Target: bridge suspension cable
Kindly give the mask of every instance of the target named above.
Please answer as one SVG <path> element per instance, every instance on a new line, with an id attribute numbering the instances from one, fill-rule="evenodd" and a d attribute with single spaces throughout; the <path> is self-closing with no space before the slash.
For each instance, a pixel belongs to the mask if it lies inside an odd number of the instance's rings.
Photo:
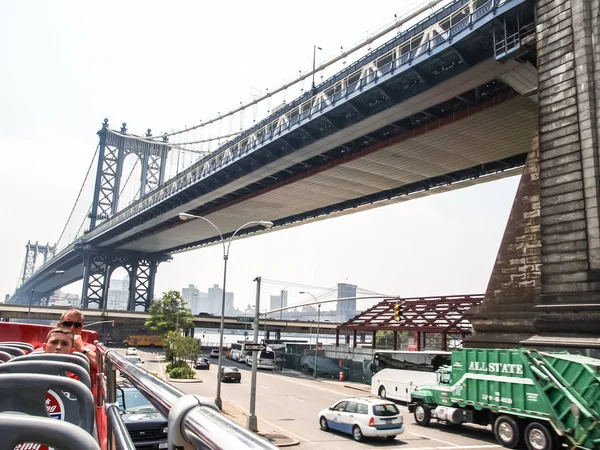
<path id="1" fill-rule="evenodd" d="M 373 34 L 353 45 L 348 50 L 344 50 L 339 54 L 304 73 L 300 73 L 299 75 L 270 92 L 267 88 L 267 93 L 259 96 L 251 101 L 244 104 L 240 101 L 240 106 L 223 115 L 219 114 L 217 116 L 193 126 L 184 128 L 180 130 L 162 134 L 162 138 L 173 136 L 189 132 L 208 125 L 216 123 L 227 117 L 234 115 L 265 100 L 271 101 L 273 96 L 295 85 L 300 82 L 304 82 L 308 78 L 361 49 L 372 44 L 375 40 L 379 39 L 409 21 L 426 12 L 446 0 L 431 0 L 412 10 L 399 18 L 396 16 L 394 20 Z"/>
<path id="2" fill-rule="evenodd" d="M 71 220 L 75 210 L 85 186 L 90 173 L 99 150 L 99 145 L 98 145 L 91 160 L 89 165 L 84 179 L 82 183 L 75 201 L 68 218 L 56 243 L 57 248 Z"/>

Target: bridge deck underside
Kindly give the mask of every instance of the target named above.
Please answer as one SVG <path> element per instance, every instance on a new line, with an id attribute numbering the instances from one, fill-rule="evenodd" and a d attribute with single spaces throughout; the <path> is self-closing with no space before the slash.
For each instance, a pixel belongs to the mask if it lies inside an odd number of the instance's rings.
<path id="1" fill-rule="evenodd" d="M 486 163 L 502 160 L 527 153 L 536 130 L 537 120 L 535 103 L 520 95 L 498 105 L 437 129 L 392 145 L 361 157 L 253 197 L 210 215 L 210 219 L 227 229 L 243 223 L 249 218 L 275 220 L 289 217 L 381 192 L 389 191 L 401 186 L 441 176 Z M 211 238 L 215 232 L 202 221 L 192 221 L 128 243 L 123 249 L 148 252 L 179 251 L 189 248 L 189 243 Z M 415 198 L 412 196 L 399 196 L 387 202 L 378 202 L 370 207 Z M 364 207 L 334 212 L 339 215 L 361 211 Z M 489 177 L 481 177 L 462 184 L 470 184 L 487 181 Z M 440 191 L 434 188 L 418 195 L 426 195 Z M 448 188 L 457 188 L 460 184 Z"/>

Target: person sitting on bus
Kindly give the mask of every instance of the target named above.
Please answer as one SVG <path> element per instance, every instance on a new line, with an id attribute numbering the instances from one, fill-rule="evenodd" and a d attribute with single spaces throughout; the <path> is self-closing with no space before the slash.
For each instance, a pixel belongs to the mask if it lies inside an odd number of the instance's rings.
<path id="1" fill-rule="evenodd" d="M 57 327 L 49 331 L 43 344 L 44 353 L 50 353 L 69 354 L 73 351 L 74 335 L 72 331 L 66 328 Z"/>
<path id="2" fill-rule="evenodd" d="M 43 345 L 44 353 L 51 353 L 68 354 L 72 353 L 75 339 L 75 336 L 72 331 L 66 328 L 59 328 L 61 327 L 50 330 Z M 65 372 L 68 377 L 79 381 L 80 379 L 78 376 L 70 372 Z"/>
<path id="3" fill-rule="evenodd" d="M 57 326 L 69 329 L 74 333 L 74 341 L 73 350 L 85 354 L 90 362 L 90 366 L 97 369 L 96 354 L 96 347 L 93 345 L 84 343 L 81 336 L 84 326 L 84 315 L 79 309 L 71 309 L 64 312 L 61 316 L 60 320 L 57 324 Z"/>

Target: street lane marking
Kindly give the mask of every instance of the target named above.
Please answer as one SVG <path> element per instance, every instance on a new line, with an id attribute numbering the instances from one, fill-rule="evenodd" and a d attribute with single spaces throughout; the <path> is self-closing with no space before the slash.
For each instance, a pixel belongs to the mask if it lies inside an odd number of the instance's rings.
<path id="1" fill-rule="evenodd" d="M 258 421 L 261 422 L 261 421 L 277 430 L 281 431 L 284 434 L 286 434 L 300 441 L 306 442 L 315 446 L 317 445 L 316 443 L 291 432 L 284 428 L 259 417 Z M 237 408 L 247 414 L 248 414 L 248 410 L 235 402 L 230 400 L 227 400 Z"/>
<path id="2" fill-rule="evenodd" d="M 464 446 L 456 445 L 451 446 L 427 447 L 415 447 L 416 450 L 457 450 L 478 449 L 497 448 L 501 448 L 501 445 L 491 444 L 486 445 L 468 445 Z"/>
<path id="3" fill-rule="evenodd" d="M 262 385 L 260 386 L 265 389 L 270 390 L 270 388 L 266 386 Z"/>
<path id="4" fill-rule="evenodd" d="M 459 444 L 455 444 L 451 442 L 446 441 L 428 436 L 423 435 L 412 432 L 409 432 L 409 434 L 423 438 L 424 438 L 432 440 L 443 443 L 444 444 L 452 446 L 451 448 L 460 447 Z"/>
<path id="5" fill-rule="evenodd" d="M 261 375 L 263 375 L 269 377 L 277 377 L 282 380 L 285 378 L 287 379 L 285 381 L 298 384 L 313 389 L 323 390 L 322 391 L 328 392 L 346 397 L 350 397 L 353 396 L 343 392 L 342 392 L 324 388 L 311 384 L 299 382 L 289 378 L 285 377 L 280 377 L 276 375 L 273 375 L 265 373 Z M 366 392 L 364 393 L 368 395 L 363 395 L 365 396 L 369 395 Z"/>
<path id="6" fill-rule="evenodd" d="M 339 399 L 324 396 L 323 398 L 334 401 L 336 401 Z"/>
<path id="7" fill-rule="evenodd" d="M 300 402 L 304 402 L 305 401 L 292 396 L 289 396 L 289 398 L 293 399 Z"/>

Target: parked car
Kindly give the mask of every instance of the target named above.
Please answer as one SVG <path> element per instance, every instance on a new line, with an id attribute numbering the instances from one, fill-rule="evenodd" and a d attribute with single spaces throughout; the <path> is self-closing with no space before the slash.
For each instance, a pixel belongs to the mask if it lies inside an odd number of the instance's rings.
<path id="1" fill-rule="evenodd" d="M 126 351 L 126 355 L 137 355 L 137 349 L 134 347 L 128 347 Z"/>
<path id="2" fill-rule="evenodd" d="M 117 388 L 117 401 L 123 422 L 125 425 L 136 448 L 137 449 L 150 449 L 155 450 L 167 448 L 167 421 L 146 398 L 138 389 L 126 382 L 120 382 Z"/>
<path id="3" fill-rule="evenodd" d="M 403 417 L 395 404 L 387 400 L 364 398 L 347 398 L 338 402 L 331 407 L 320 411 L 318 417 L 320 428 L 324 431 L 333 430 L 351 434 L 355 441 L 361 441 L 365 437 L 385 436 L 389 440 L 395 439 L 396 435 L 404 433 Z"/>
<path id="4" fill-rule="evenodd" d="M 202 370 L 206 370 L 210 369 L 210 362 L 207 358 L 201 357 L 195 360 L 194 364 L 194 368 L 197 369 Z"/>
<path id="5" fill-rule="evenodd" d="M 218 358 L 219 356 L 219 350 L 217 349 L 212 349 L 209 356 L 211 357 L 209 358 Z"/>
<path id="6" fill-rule="evenodd" d="M 221 376 L 221 380 L 222 382 L 229 381 L 240 383 L 241 383 L 241 373 L 236 367 L 232 367 L 226 366 L 228 367 L 222 367 Z"/>

